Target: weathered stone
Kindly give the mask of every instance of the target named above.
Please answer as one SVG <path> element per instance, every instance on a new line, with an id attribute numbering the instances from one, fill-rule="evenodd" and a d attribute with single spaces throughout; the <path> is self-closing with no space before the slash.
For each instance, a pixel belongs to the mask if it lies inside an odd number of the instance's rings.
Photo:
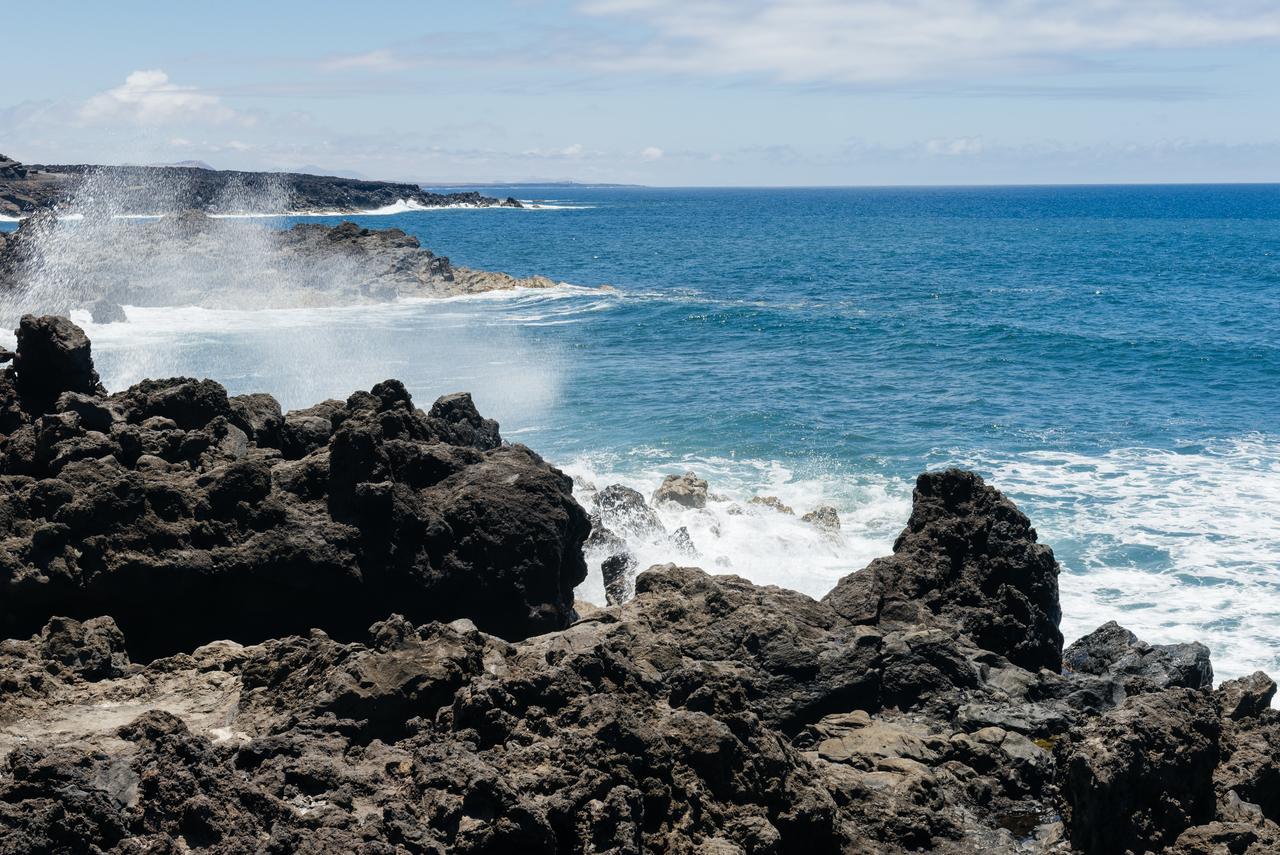
<path id="1" fill-rule="evenodd" d="M 691 471 L 682 474 L 667 476 L 655 492 L 653 498 L 654 504 L 671 503 L 686 508 L 697 509 L 706 507 L 708 487 L 707 482 Z"/>

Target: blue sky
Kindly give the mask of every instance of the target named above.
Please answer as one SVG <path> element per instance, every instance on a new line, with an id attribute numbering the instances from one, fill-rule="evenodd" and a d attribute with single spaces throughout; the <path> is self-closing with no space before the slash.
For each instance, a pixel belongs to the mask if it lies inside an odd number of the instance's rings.
<path id="1" fill-rule="evenodd" d="M 28 162 L 169 162 L 198 158 L 220 168 L 315 170 L 430 182 L 564 180 L 690 185 L 950 184 L 1280 180 L 1280 0 L 737 0 L 605 0 L 450 3 L 230 2 L 198 8 L 165 3 L 98 4 L 46 2 L 21 17 L 31 36 L 9 33 L 6 58 L 11 80 L 0 95 L 0 151 Z"/>

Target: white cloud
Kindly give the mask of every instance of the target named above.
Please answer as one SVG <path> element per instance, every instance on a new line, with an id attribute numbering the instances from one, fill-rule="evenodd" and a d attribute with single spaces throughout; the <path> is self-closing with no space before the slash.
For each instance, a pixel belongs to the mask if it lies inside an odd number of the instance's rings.
<path id="1" fill-rule="evenodd" d="M 649 146 L 640 151 L 640 158 L 645 161 L 653 162 L 661 159 L 664 155 L 663 149 L 655 146 Z"/>
<path id="2" fill-rule="evenodd" d="M 632 19 L 649 29 L 651 38 L 639 49 L 603 59 L 601 66 L 622 70 L 656 70 L 729 75 L 759 75 L 787 82 L 873 83 L 964 74 L 979 75 L 1016 69 L 1061 67 L 1063 59 L 1128 49 L 1193 47 L 1280 38 L 1280 4 L 1255 0 L 993 0 L 699 0 L 586 0 L 579 8 L 588 14 Z"/>
<path id="3" fill-rule="evenodd" d="M 975 155 L 981 153 L 985 147 L 981 139 L 974 137 L 960 137 L 962 138 L 939 139 L 928 140 L 924 145 L 926 151 L 930 154 L 952 156 Z"/>
<path id="4" fill-rule="evenodd" d="M 122 85 L 93 96 L 80 107 L 79 118 L 87 122 L 131 121 L 147 125 L 168 123 L 178 121 L 193 121 L 217 123 L 226 122 L 236 118 L 236 112 L 222 103 L 220 98 L 192 87 L 175 85 L 162 70 L 139 70 L 130 73 Z"/>

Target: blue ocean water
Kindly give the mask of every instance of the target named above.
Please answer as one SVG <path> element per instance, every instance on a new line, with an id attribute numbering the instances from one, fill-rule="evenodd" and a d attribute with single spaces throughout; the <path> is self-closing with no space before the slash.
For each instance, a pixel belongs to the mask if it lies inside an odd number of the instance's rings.
<path id="1" fill-rule="evenodd" d="M 1280 185 L 879 189 L 769 189 L 521 188 L 520 195 L 550 201 L 546 209 L 426 211 L 355 219 L 371 227 L 400 227 L 460 265 L 553 277 L 584 288 L 377 308 L 226 313 L 193 310 L 134 313 L 132 328 L 91 329 L 104 377 L 112 388 L 157 372 L 208 374 L 237 391 L 267 389 L 295 407 L 390 376 L 403 377 L 424 403 L 442 392 L 471 388 L 483 410 L 501 418 L 505 433 L 598 487 L 617 480 L 651 492 L 664 473 L 695 469 L 724 497 L 709 510 L 668 519 L 689 527 L 705 567 L 821 594 L 843 575 L 888 550 L 908 511 L 911 480 L 923 469 L 952 464 L 972 466 L 1019 501 L 1063 563 L 1064 632 L 1071 638 L 1115 618 L 1153 642 L 1200 638 L 1211 645 L 1220 677 L 1280 666 Z M 799 513 L 827 502 L 842 512 L 844 538 L 830 543 L 792 517 L 744 505 L 759 492 L 777 495 Z"/>

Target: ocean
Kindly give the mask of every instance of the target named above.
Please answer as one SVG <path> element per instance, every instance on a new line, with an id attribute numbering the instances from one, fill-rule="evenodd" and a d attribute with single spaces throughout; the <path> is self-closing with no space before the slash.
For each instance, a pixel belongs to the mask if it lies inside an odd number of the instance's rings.
<path id="1" fill-rule="evenodd" d="M 1063 631 L 1069 641 L 1113 619 L 1152 643 L 1201 640 L 1210 646 L 1219 678 L 1280 668 L 1280 186 L 1223 186 L 797 189 L 520 188 L 516 195 L 549 201 L 543 209 L 436 210 L 351 218 L 373 228 L 400 227 L 458 265 L 553 277 L 577 288 L 349 308 L 240 311 L 129 309 L 131 323 L 100 327 L 85 322 L 105 384 L 113 391 L 147 376 L 208 375 L 238 392 L 269 391 L 293 408 L 400 377 L 424 406 L 443 393 L 469 389 L 484 414 L 500 419 L 505 438 L 534 448 L 586 484 L 626 483 L 649 495 L 665 474 L 692 470 L 708 480 L 715 499 L 707 511 L 662 511 L 668 527 L 687 526 L 699 557 L 638 546 L 644 562 L 678 560 L 821 596 L 841 577 L 889 550 L 907 518 L 914 476 L 948 464 L 973 468 L 1019 503 L 1062 563 Z M 839 509 L 843 535 L 832 541 L 798 517 L 822 503 Z M 776 495 L 794 515 L 746 504 L 755 495 Z M 579 595 L 602 601 L 598 565 Z"/>

